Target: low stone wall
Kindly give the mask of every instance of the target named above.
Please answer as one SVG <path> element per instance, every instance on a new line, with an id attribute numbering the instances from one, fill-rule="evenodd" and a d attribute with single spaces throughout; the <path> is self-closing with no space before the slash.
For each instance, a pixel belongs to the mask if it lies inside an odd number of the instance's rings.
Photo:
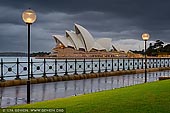
<path id="1" fill-rule="evenodd" d="M 143 69 L 138 69 L 134 70 L 125 70 L 119 71 L 109 72 L 93 73 L 86 74 L 72 75 L 58 76 L 54 76 L 44 77 L 46 78 L 42 77 L 30 79 L 32 85 L 33 84 L 43 83 L 52 82 L 62 81 L 75 80 L 85 79 L 94 78 L 100 77 L 113 76 L 119 76 L 127 74 L 131 74 L 144 73 L 145 70 Z M 27 79 L 23 79 L 19 80 L 7 80 L 3 82 L 0 82 L 0 87 L 6 87 L 20 85 L 26 85 L 27 81 Z M 153 68 L 147 69 L 147 72 L 153 72 L 166 70 L 170 70 L 170 67 L 163 67 L 159 68 Z"/>
<path id="2" fill-rule="evenodd" d="M 164 77 L 159 77 L 159 80 L 165 80 L 170 79 L 170 76 L 162 76 Z"/>

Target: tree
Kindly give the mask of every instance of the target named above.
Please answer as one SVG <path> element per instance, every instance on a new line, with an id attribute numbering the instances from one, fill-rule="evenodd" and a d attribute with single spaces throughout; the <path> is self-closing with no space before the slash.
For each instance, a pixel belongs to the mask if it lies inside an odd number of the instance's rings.
<path id="1" fill-rule="evenodd" d="M 164 42 L 160 40 L 156 40 L 156 42 L 155 42 L 153 47 L 158 50 L 159 53 L 163 47 L 164 43 Z"/>
<path id="2" fill-rule="evenodd" d="M 153 43 L 150 43 L 148 48 L 146 50 L 146 54 L 149 56 L 157 56 L 163 54 L 170 55 L 170 44 L 168 44 L 164 46 L 164 42 L 160 40 L 156 40 L 155 43 L 151 44 Z M 143 54 L 144 56 L 144 50 L 140 51 L 135 51 L 137 50 L 134 51 L 130 50 L 131 52 L 139 54 Z"/>
<path id="3" fill-rule="evenodd" d="M 162 52 L 166 52 L 170 53 L 170 44 L 168 44 L 164 46 L 162 50 Z"/>
<path id="4" fill-rule="evenodd" d="M 150 43 L 150 45 L 146 51 L 146 54 L 149 56 L 157 56 L 162 50 L 163 52 L 163 48 L 164 42 L 160 40 L 156 40 L 154 44 Z"/>

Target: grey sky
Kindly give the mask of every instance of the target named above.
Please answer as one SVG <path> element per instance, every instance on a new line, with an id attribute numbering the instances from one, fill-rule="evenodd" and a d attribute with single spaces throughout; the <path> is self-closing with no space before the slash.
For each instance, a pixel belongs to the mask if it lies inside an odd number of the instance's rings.
<path id="1" fill-rule="evenodd" d="M 27 28 L 22 20 L 21 15 L 24 10 L 30 8 L 36 11 L 37 15 L 37 20 L 32 26 L 31 43 L 32 51 L 50 51 L 56 45 L 51 35 L 56 34 L 64 35 L 65 30 L 73 30 L 74 23 L 77 23 L 85 27 L 95 38 L 104 37 L 112 38 L 115 46 L 119 49 L 127 50 L 131 49 L 134 50 L 138 50 L 143 48 L 143 42 L 140 35 L 144 32 L 150 32 L 151 36 L 150 42 L 160 39 L 166 43 L 170 42 L 169 38 L 170 30 L 170 10 L 169 12 L 170 0 L 49 0 L 45 1 L 39 0 L 0 0 L 0 52 L 7 51 L 27 51 Z"/>

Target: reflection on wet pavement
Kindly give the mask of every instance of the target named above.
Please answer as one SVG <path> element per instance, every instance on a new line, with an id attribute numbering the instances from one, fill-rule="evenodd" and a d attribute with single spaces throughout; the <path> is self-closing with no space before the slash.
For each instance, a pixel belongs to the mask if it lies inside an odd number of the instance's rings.
<path id="1" fill-rule="evenodd" d="M 84 94 L 95 92 L 112 89 L 129 86 L 132 85 L 144 83 L 144 74 L 135 74 L 133 75 L 114 76 L 106 77 L 95 78 L 89 79 L 79 80 L 65 81 L 48 83 L 38 84 L 32 84 L 31 87 L 31 102 L 35 102 L 53 99 L 57 98 L 61 98 L 70 96 L 74 96 Z M 21 85 L 23 86 L 16 86 L 10 87 L 0 88 L 0 106 L 3 107 L 11 106 L 19 104 L 26 104 L 26 85 Z M 150 82 L 158 80 L 158 77 L 161 76 L 169 76 L 170 71 L 162 71 L 158 72 L 152 72 L 148 73 L 148 82 Z"/>

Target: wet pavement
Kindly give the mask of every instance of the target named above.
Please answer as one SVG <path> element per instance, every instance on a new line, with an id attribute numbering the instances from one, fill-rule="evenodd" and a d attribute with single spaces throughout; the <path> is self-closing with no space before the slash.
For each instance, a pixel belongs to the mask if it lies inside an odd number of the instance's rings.
<path id="1" fill-rule="evenodd" d="M 36 102 L 40 101 L 49 100 L 57 98 L 62 98 L 70 96 L 74 96 L 84 94 L 95 92 L 112 89 L 129 86 L 133 85 L 138 84 L 144 83 L 144 74 L 136 74 L 132 75 L 114 76 L 108 77 L 104 77 L 88 79 L 80 80 L 65 81 L 48 83 L 38 84 L 31 84 L 31 102 Z M 14 86 L 10 87 L 0 88 L 0 107 L 6 107 L 15 105 L 20 104 L 26 104 L 26 96 L 27 98 L 26 92 L 27 88 L 26 85 L 23 85 L 19 86 Z M 170 70 L 167 71 L 153 72 L 148 73 L 147 75 L 148 79 L 147 77 L 148 82 L 150 82 L 158 80 L 158 77 L 163 76 L 170 76 Z"/>

